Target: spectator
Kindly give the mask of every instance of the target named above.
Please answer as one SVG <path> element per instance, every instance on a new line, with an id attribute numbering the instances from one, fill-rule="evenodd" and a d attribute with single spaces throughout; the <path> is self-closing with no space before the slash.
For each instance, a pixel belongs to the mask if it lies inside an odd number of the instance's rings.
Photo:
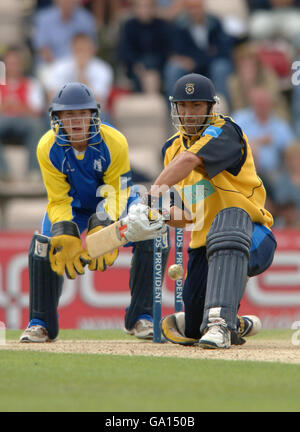
<path id="1" fill-rule="evenodd" d="M 125 68 L 126 74 L 132 85 L 132 90 L 136 92 L 157 93 L 162 91 L 162 77 L 161 72 L 170 53 L 171 43 L 171 38 L 169 26 L 167 22 L 155 17 L 156 8 L 156 4 L 155 0 L 133 0 L 133 5 L 132 10 L 133 16 L 125 21 L 120 33 L 118 48 L 120 61 Z"/>
<path id="2" fill-rule="evenodd" d="M 118 54 L 116 48 L 118 44 L 119 31 L 121 23 L 125 21 L 130 13 L 131 9 L 131 0 L 85 0 L 84 5 L 93 15 L 96 20 L 98 27 L 98 48 L 97 55 L 102 59 L 109 63 L 113 67 L 115 72 L 119 72 L 119 63 Z"/>
<path id="3" fill-rule="evenodd" d="M 278 212 L 279 218 L 283 226 L 295 227 L 300 225 L 300 169 L 299 171 L 300 163 L 300 141 L 296 141 L 284 151 L 284 164 L 282 172 L 280 174 L 276 179 L 274 183 L 274 200 L 278 208 Z"/>
<path id="4" fill-rule="evenodd" d="M 166 20 L 171 21 L 175 20 L 179 15 L 181 13 L 184 11 L 184 0 L 157 0 L 157 16 L 161 18 Z"/>
<path id="5" fill-rule="evenodd" d="M 263 65 L 259 57 L 257 44 L 252 42 L 246 42 L 236 47 L 233 53 L 234 71 L 228 78 L 228 88 L 230 93 L 231 107 L 232 111 L 236 111 L 245 108 L 249 105 L 249 91 L 253 88 L 251 87 L 261 86 L 267 89 L 272 96 L 274 101 L 274 108 L 277 115 L 288 121 L 290 120 L 289 109 L 286 98 L 282 94 L 281 89 L 280 80 L 276 73 L 270 68 Z"/>
<path id="6" fill-rule="evenodd" d="M 270 1 L 268 0 L 247 0 L 248 8 L 250 13 L 253 13 L 257 11 L 258 10 L 270 10 L 271 6 L 270 5 Z"/>
<path id="7" fill-rule="evenodd" d="M 166 83 L 165 87 L 167 95 L 171 94 L 173 86 L 177 79 L 186 74 L 193 72 L 202 74 L 212 79 L 215 83 L 216 91 L 228 100 L 229 96 L 227 86 L 227 77 L 232 71 L 232 65 L 230 53 L 232 48 L 232 40 L 224 31 L 220 20 L 216 17 L 206 13 L 204 0 L 185 0 L 185 6 L 186 14 L 176 23 L 173 40 L 173 51 L 165 70 L 165 79 Z"/>
<path id="8" fill-rule="evenodd" d="M 52 6 L 53 6 L 53 0 L 37 0 L 35 1 L 35 5 L 34 7 L 36 11 L 38 10 Z"/>
<path id="9" fill-rule="evenodd" d="M 249 12 L 247 2 L 247 0 L 231 0 L 224 2 L 224 0 L 214 0 L 213 2 L 210 0 L 206 0 L 205 3 L 207 13 L 213 15 L 217 17 L 221 20 L 223 27 L 226 33 L 230 35 L 237 43 L 243 40 L 247 37 L 248 31 Z"/>
<path id="10" fill-rule="evenodd" d="M 17 45 L 22 43 L 26 37 L 26 32 L 27 28 L 26 23 L 26 14 L 30 12 L 27 2 L 21 2 L 18 0 L 11 0 L 7 1 L 0 1 L 0 51 L 1 55 L 2 55 L 6 47 L 12 45 Z"/>
<path id="11" fill-rule="evenodd" d="M 7 49 L 3 59 L 6 69 L 6 84 L 0 87 L 0 95 L 1 99 L 0 108 L 0 171 L 2 180 L 8 180 L 10 175 L 8 167 L 3 154 L 3 139 L 15 139 L 25 145 L 28 151 L 29 158 L 28 163 L 28 179 L 36 179 L 39 173 L 39 169 L 36 158 L 36 147 L 45 126 L 42 120 L 42 116 L 44 112 L 45 106 L 44 94 L 40 85 L 36 79 L 25 76 L 25 62 L 22 48 L 16 47 L 11 47 Z"/>
<path id="12" fill-rule="evenodd" d="M 278 117 L 274 112 L 272 95 L 263 87 L 253 87 L 249 94 L 249 107 L 233 113 L 232 116 L 237 123 L 241 126 L 247 136 L 252 149 L 258 173 L 262 178 L 269 193 L 273 196 L 274 181 L 276 177 L 282 169 L 282 155 L 284 150 L 292 143 L 295 138 L 289 123 Z"/>
<path id="13" fill-rule="evenodd" d="M 51 63 L 55 60 L 70 55 L 71 51 L 71 45 L 72 37 L 77 33 L 88 33 L 96 42 L 97 32 L 96 23 L 92 15 L 86 9 L 79 5 L 79 0 L 54 0 L 54 6 L 43 9 L 34 16 L 34 30 L 33 45 L 36 55 L 37 66 Z"/>
<path id="14" fill-rule="evenodd" d="M 277 37 L 285 39 L 292 43 L 299 31 L 300 23 L 300 12 L 299 8 L 300 4 L 300 0 L 265 0 L 262 2 L 248 0 L 251 12 L 249 22 L 249 34 L 252 39 L 258 39 L 262 40 Z"/>
<path id="15" fill-rule="evenodd" d="M 80 33 L 72 37 L 72 55 L 64 59 L 58 60 L 48 67 L 43 77 L 43 83 L 48 95 L 49 102 L 57 89 L 62 87 L 66 82 L 80 82 L 91 88 L 96 99 L 101 106 L 102 120 L 109 120 L 107 110 L 107 102 L 113 83 L 113 70 L 111 66 L 96 56 L 96 46 L 94 41 L 89 35 Z"/>
<path id="16" fill-rule="evenodd" d="M 95 16 L 98 24 L 105 27 L 119 23 L 126 16 L 129 14 L 131 0 L 87 0 L 82 2 L 89 11 Z"/>

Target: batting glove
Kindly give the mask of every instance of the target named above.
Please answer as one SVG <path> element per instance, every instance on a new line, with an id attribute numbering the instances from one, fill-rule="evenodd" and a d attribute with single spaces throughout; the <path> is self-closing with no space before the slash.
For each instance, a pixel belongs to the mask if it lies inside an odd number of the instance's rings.
<path id="1" fill-rule="evenodd" d="M 146 240 L 153 239 L 160 236 L 166 232 L 167 228 L 165 224 L 163 216 L 159 213 L 151 211 L 149 207 L 143 204 L 133 204 L 130 208 L 128 214 L 124 219 L 125 224 L 127 225 L 127 230 L 123 233 L 126 239 L 131 242 L 141 241 Z"/>

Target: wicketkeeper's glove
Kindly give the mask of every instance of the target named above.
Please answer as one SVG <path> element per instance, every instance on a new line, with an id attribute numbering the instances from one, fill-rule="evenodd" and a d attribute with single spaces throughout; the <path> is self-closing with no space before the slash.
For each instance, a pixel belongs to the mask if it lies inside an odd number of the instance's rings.
<path id="1" fill-rule="evenodd" d="M 110 267 L 114 263 L 118 256 L 120 250 L 116 249 L 115 250 L 102 256 L 95 258 L 90 258 L 90 262 L 88 266 L 89 270 L 94 271 L 105 271 L 107 267 Z M 99 231 L 105 227 L 113 223 L 113 221 L 108 219 L 104 221 L 99 220 L 96 213 L 89 218 L 87 236 Z"/>
<path id="2" fill-rule="evenodd" d="M 62 222 L 57 222 L 52 225 L 51 232 L 53 236 L 50 241 L 50 248 L 49 257 L 52 270 L 62 276 L 65 272 L 68 279 L 75 279 L 77 274 L 81 275 L 84 274 L 84 266 L 89 263 L 91 259 L 85 250 L 83 250 L 78 227 L 76 223 L 71 221 L 60 221 Z"/>

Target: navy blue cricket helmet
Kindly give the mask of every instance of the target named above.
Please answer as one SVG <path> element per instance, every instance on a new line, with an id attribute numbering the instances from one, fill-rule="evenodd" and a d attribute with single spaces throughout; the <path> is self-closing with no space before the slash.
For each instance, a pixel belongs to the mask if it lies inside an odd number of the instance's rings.
<path id="1" fill-rule="evenodd" d="M 49 111 L 52 112 L 57 112 L 67 110 L 73 110 L 86 109 L 97 110 L 99 107 L 93 94 L 91 90 L 85 85 L 79 82 L 71 82 L 64 85 L 54 94 L 51 105 Z"/>
<path id="2" fill-rule="evenodd" d="M 210 79 L 200 74 L 192 73 L 183 76 L 177 80 L 174 86 L 173 93 L 169 98 L 171 105 L 171 115 L 173 123 L 176 129 L 183 132 L 187 135 L 192 135 L 190 136 L 198 135 L 203 128 L 208 125 L 214 115 L 212 112 L 212 106 L 216 104 L 219 100 L 218 96 L 216 94 L 215 87 Z M 207 111 L 206 115 L 189 115 L 187 119 L 184 120 L 179 114 L 177 104 L 179 102 L 200 102 L 208 102 Z"/>
<path id="3" fill-rule="evenodd" d="M 192 73 L 183 76 L 176 81 L 173 91 L 173 95 L 169 98 L 171 102 L 186 101 L 205 101 L 213 103 L 217 102 L 216 101 L 216 93 L 214 85 L 210 79 L 200 74 Z"/>
<path id="4" fill-rule="evenodd" d="M 91 125 L 89 134 L 89 138 L 94 137 L 99 131 L 101 121 L 100 120 L 100 106 L 97 102 L 90 88 L 84 84 L 79 82 L 71 82 L 65 84 L 59 89 L 56 92 L 53 96 L 49 111 L 52 129 L 57 137 L 58 135 L 62 141 L 69 142 L 69 138 L 66 133 L 63 127 L 63 120 L 56 114 L 63 111 L 84 110 L 91 110 Z"/>

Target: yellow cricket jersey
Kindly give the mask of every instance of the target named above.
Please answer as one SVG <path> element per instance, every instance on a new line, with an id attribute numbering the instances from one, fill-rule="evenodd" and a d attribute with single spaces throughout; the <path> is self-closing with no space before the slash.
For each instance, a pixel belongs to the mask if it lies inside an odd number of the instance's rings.
<path id="1" fill-rule="evenodd" d="M 117 220 L 126 207 L 131 183 L 131 176 L 127 140 L 118 130 L 106 124 L 101 124 L 100 132 L 90 139 L 86 150 L 82 153 L 76 152 L 71 145 L 63 141 L 50 130 L 42 137 L 38 144 L 37 151 L 37 156 L 48 197 L 47 211 L 51 223 L 66 220 L 72 220 L 74 216 L 74 210 L 79 209 L 90 213 L 96 212 L 100 204 L 113 220 Z"/>
<path id="2" fill-rule="evenodd" d="M 269 229 L 273 223 L 272 215 L 264 208 L 266 197 L 266 192 L 262 181 L 257 175 L 250 146 L 246 136 L 241 129 L 231 118 L 220 115 L 216 115 L 200 136 L 189 137 L 180 132 L 171 137 L 166 143 L 163 149 L 164 165 L 168 165 L 178 154 L 185 150 L 201 157 L 205 169 L 194 170 L 175 187 L 180 193 L 185 207 L 191 212 L 193 219 L 190 248 L 197 248 L 205 245 L 208 232 L 214 218 L 221 209 L 235 206 L 244 209 L 250 216 L 252 221 L 263 224 Z"/>

